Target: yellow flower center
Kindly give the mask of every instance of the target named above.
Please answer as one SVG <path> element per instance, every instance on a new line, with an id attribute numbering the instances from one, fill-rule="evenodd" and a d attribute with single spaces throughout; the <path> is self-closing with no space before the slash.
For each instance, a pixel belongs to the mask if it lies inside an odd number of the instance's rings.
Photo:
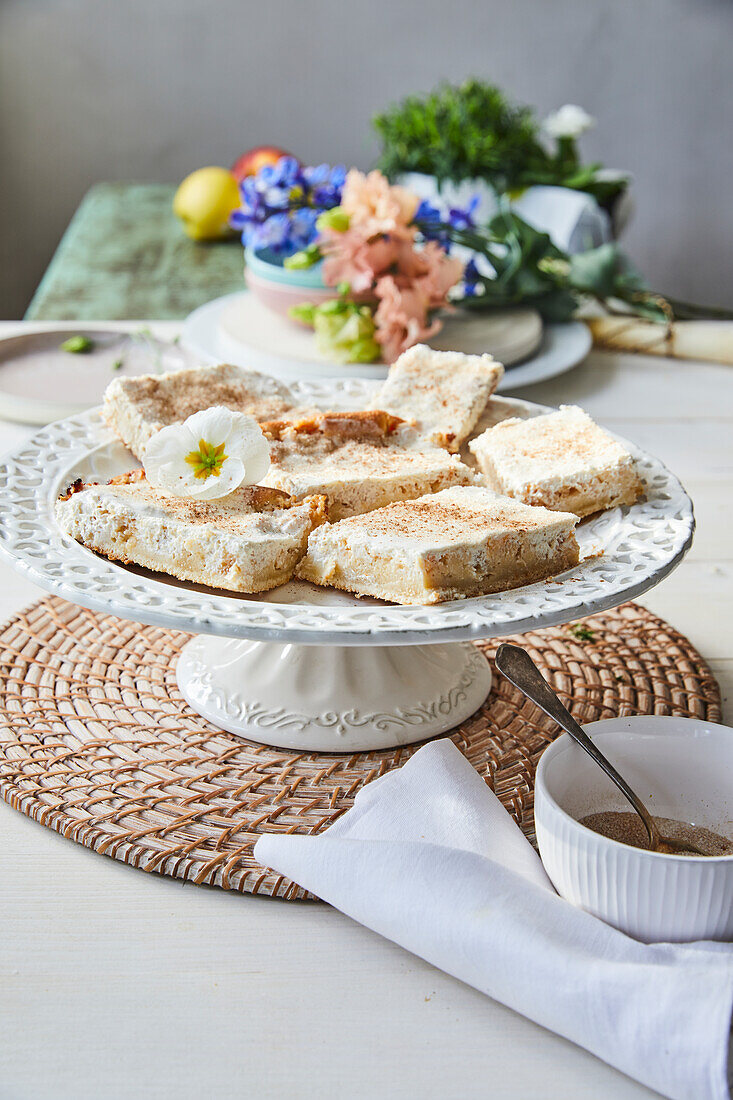
<path id="1" fill-rule="evenodd" d="M 200 439 L 198 449 L 186 454 L 185 461 L 194 468 L 194 476 L 198 479 L 205 479 L 212 475 L 219 476 L 223 463 L 227 457 L 224 450 L 225 446 L 223 442 L 218 446 L 208 443 L 205 439 Z"/>

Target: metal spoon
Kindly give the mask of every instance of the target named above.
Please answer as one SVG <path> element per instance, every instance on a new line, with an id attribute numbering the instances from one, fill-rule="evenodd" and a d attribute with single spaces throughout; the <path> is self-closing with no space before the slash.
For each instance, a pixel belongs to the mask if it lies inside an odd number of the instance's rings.
<path id="1" fill-rule="evenodd" d="M 642 802 L 572 716 L 546 681 L 526 651 L 512 644 L 504 643 L 498 647 L 495 659 L 495 665 L 506 678 L 568 733 L 604 771 L 620 790 L 641 818 L 649 838 L 650 850 L 663 853 L 688 852 L 699 855 L 706 854 L 694 844 L 661 834 L 654 821 Z"/>

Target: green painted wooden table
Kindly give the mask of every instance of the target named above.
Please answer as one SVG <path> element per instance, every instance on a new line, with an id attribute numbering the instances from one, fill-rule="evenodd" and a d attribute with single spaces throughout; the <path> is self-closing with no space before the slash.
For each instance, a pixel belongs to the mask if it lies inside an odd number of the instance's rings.
<path id="1" fill-rule="evenodd" d="M 214 298 L 243 288 L 243 252 L 239 239 L 210 243 L 190 242 L 171 209 L 175 186 L 162 184 L 99 183 L 87 193 L 72 220 L 26 312 L 26 320 L 181 319 L 198 306 Z"/>

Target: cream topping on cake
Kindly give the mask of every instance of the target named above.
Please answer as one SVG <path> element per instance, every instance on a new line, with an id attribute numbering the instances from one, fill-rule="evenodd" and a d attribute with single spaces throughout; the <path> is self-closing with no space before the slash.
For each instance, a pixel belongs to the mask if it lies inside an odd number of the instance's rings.
<path id="1" fill-rule="evenodd" d="M 385 409 L 412 422 L 422 438 L 435 445 L 458 451 L 478 420 L 503 374 L 503 366 L 488 355 L 467 355 L 457 352 L 436 351 L 419 343 L 408 349 L 391 367 L 387 379 L 372 402 L 372 407 Z"/>
<path id="2" fill-rule="evenodd" d="M 582 516 L 597 510 L 635 501 L 643 490 L 633 459 L 625 447 L 596 424 L 583 410 L 576 406 L 561 406 L 559 410 L 527 419 L 511 418 L 502 421 L 475 438 L 468 445 L 490 487 L 531 504 L 541 504 L 551 508 L 564 508 Z"/>
<path id="3" fill-rule="evenodd" d="M 556 525 L 562 518 L 562 514 L 540 507 L 531 507 L 481 486 L 449 487 L 432 495 L 391 504 L 372 512 L 343 520 L 338 526 L 343 536 L 381 542 L 384 546 L 407 547 L 420 552 L 459 545 L 470 545 L 496 532 L 527 531 Z M 564 517 L 575 525 L 576 516 Z"/>
<path id="4" fill-rule="evenodd" d="M 501 449 L 504 476 L 508 480 L 524 481 L 544 479 L 550 473 L 558 479 L 576 472 L 580 469 L 591 471 L 606 467 L 628 453 L 622 445 L 597 425 L 586 412 L 577 406 L 561 406 L 557 411 L 526 419 L 514 418 L 505 419 L 489 429 L 484 441 L 495 451 Z M 481 437 L 477 437 L 468 446 L 475 453 L 482 449 Z"/>
<path id="5" fill-rule="evenodd" d="M 156 432 L 170 424 L 183 421 L 195 413 L 216 405 L 253 416 L 258 421 L 271 420 L 285 415 L 296 407 L 291 394 L 284 384 L 269 376 L 227 364 L 217 366 L 183 369 L 162 374 L 113 379 L 105 393 L 103 411 L 106 420 L 133 452 L 140 458 L 146 442 Z"/>
<path id="6" fill-rule="evenodd" d="M 271 466 L 263 482 L 298 496 L 314 493 L 323 493 L 329 499 L 329 515 L 334 520 L 361 513 L 397 500 L 418 496 L 454 484 L 463 484 L 473 480 L 474 475 L 458 458 L 438 448 L 418 449 L 414 444 L 413 432 L 401 420 L 382 410 L 360 413 L 326 414 L 296 423 L 282 422 L 261 425 L 271 444 Z"/>
<path id="7" fill-rule="evenodd" d="M 550 576 L 579 562 L 579 548 L 573 531 L 578 519 L 570 514 L 526 506 L 481 486 L 452 487 L 433 495 L 393 504 L 367 514 L 353 517 L 314 531 L 309 540 L 308 551 L 298 567 L 297 575 L 309 581 L 404 604 L 428 604 L 509 589 Z"/>
<path id="8" fill-rule="evenodd" d="M 84 545 L 115 560 L 140 565 L 185 580 L 240 592 L 264 591 L 288 580 L 305 550 L 309 533 L 325 519 L 325 502 L 321 496 L 296 501 L 283 492 L 260 486 L 243 487 L 216 501 L 206 502 L 160 494 L 147 482 L 142 471 L 134 471 L 103 485 L 74 483 L 56 505 L 56 518 L 63 531 Z"/>

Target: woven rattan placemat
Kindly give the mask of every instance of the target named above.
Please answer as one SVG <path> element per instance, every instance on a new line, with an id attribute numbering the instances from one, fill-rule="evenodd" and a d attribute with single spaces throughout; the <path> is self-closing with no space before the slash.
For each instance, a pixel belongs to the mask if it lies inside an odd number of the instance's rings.
<path id="1" fill-rule="evenodd" d="M 303 754 L 249 743 L 211 727 L 185 704 L 176 686 L 175 660 L 188 635 L 94 613 L 49 596 L 12 619 L 0 632 L 0 795 L 15 808 L 73 840 L 139 868 L 225 888 L 292 899 L 308 896 L 287 879 L 266 871 L 253 861 L 252 846 L 262 831 L 318 833 L 345 811 L 362 785 L 402 763 L 420 746 L 351 755 Z M 672 714 L 720 720 L 719 688 L 706 665 L 684 636 L 640 606 L 630 603 L 577 625 L 529 632 L 519 638 L 580 722 L 631 714 Z M 497 674 L 487 705 L 452 733 L 453 740 L 489 783 L 529 837 L 533 836 L 533 778 L 538 757 L 557 732 L 552 723 Z"/>

